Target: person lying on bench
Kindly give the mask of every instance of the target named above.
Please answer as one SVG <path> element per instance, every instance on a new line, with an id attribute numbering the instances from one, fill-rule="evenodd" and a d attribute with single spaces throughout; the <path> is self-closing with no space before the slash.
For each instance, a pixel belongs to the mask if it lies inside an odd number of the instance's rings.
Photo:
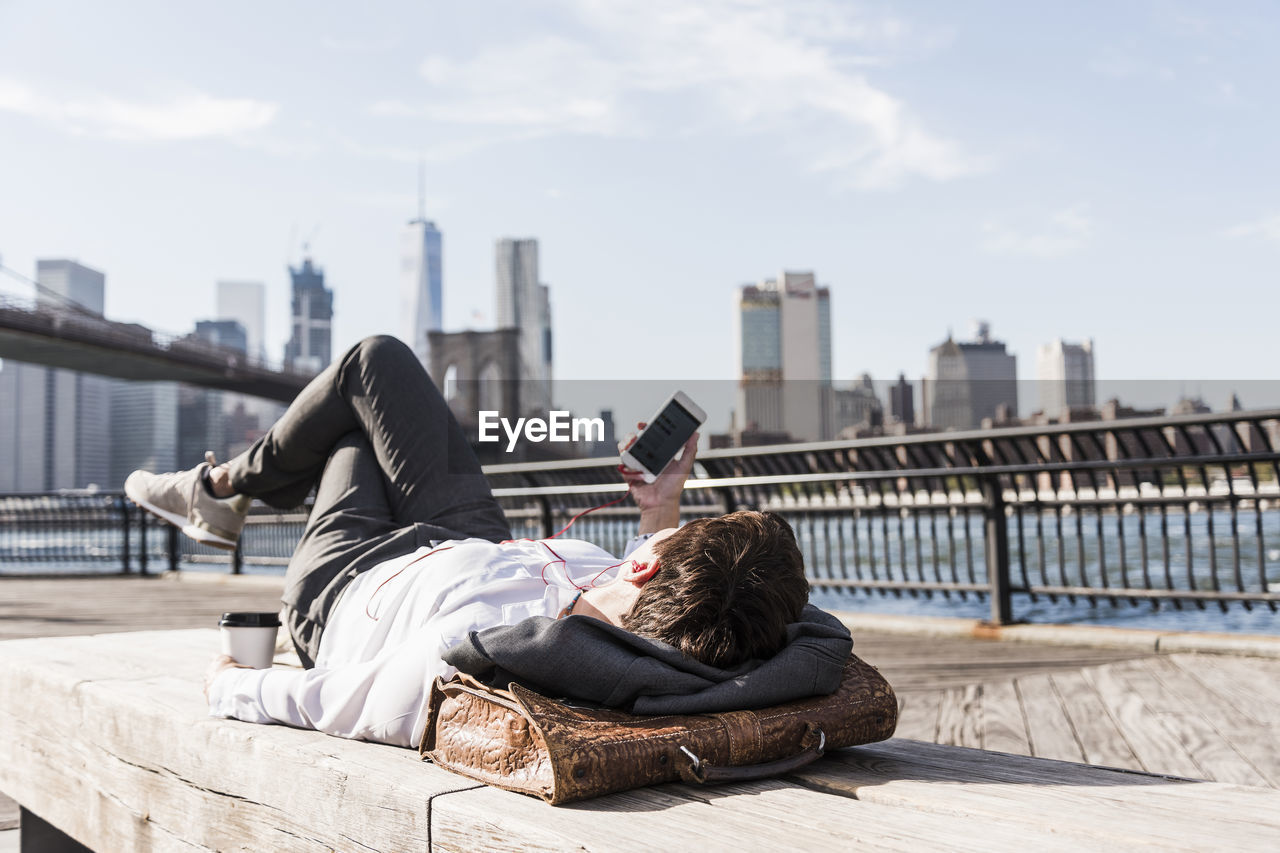
<path id="1" fill-rule="evenodd" d="M 124 486 L 129 498 L 203 543 L 234 548 L 253 497 L 277 508 L 296 507 L 316 488 L 314 505 L 285 577 L 282 617 L 305 669 L 246 670 L 224 656 L 215 658 L 205 683 L 211 714 L 258 723 L 280 723 L 352 738 L 416 747 L 425 729 L 425 700 L 433 679 L 462 670 L 503 688 L 513 679 L 541 692 L 641 713 L 702 713 L 764 706 L 836 690 L 852 644 L 847 631 L 835 618 L 807 604 L 809 587 L 793 531 L 776 513 L 741 512 L 679 524 L 679 498 L 695 458 L 697 435 L 652 485 L 623 471 L 641 515 L 639 529 L 620 560 L 595 545 L 575 539 L 513 540 L 506 519 L 449 407 L 411 350 L 393 337 L 366 338 L 313 379 L 260 441 L 228 463 L 219 465 L 210 453 L 197 468 L 168 475 L 134 471 Z"/>

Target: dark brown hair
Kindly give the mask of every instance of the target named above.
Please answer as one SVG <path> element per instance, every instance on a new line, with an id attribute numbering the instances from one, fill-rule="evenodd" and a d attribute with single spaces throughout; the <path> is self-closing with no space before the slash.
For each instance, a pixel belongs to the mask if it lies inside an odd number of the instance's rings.
<path id="1" fill-rule="evenodd" d="M 790 525 L 777 513 L 742 511 L 719 517 L 693 520 L 653 547 L 660 568 L 644 585 L 633 607 L 623 618 L 621 626 L 638 635 L 666 642 L 693 658 L 721 668 L 730 668 L 747 660 L 770 658 L 785 645 L 786 625 L 796 621 L 809 596 L 809 584 L 804 575 L 803 560 Z"/>

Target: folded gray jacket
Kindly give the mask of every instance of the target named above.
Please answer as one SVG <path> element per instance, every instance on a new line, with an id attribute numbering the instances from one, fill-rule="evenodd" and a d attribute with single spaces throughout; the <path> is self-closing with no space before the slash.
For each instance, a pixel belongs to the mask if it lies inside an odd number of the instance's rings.
<path id="1" fill-rule="evenodd" d="M 831 694 L 838 688 L 853 643 L 849 632 L 834 616 L 807 604 L 797 622 L 788 626 L 785 648 L 768 660 L 751 660 L 728 671 L 693 660 L 666 643 L 638 636 L 616 626 L 585 616 L 570 616 L 559 620 L 533 616 L 513 625 L 496 627 L 474 632 L 444 655 L 445 662 L 491 686 L 504 688 L 513 681 L 545 695 L 594 703 L 639 714 L 704 713 L 760 708 L 811 696 Z"/>

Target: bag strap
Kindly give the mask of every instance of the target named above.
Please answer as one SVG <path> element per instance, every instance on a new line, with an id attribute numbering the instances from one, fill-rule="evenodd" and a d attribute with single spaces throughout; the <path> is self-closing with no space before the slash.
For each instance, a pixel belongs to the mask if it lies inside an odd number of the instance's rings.
<path id="1" fill-rule="evenodd" d="M 801 740 L 801 749 L 793 755 L 770 762 L 743 766 L 712 766 L 702 761 L 685 746 L 678 747 L 689 762 L 678 767 L 682 780 L 687 783 L 710 784 L 749 781 L 765 778 L 793 771 L 807 765 L 824 754 L 826 739 L 824 732 L 816 725 L 809 723 Z"/>

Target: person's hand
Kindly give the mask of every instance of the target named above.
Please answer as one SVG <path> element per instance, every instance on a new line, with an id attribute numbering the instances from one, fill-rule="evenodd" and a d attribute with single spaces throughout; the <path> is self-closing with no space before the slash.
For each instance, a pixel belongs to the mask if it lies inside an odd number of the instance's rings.
<path id="1" fill-rule="evenodd" d="M 209 694 L 213 681 L 225 670 L 231 668 L 241 668 L 246 669 L 251 668 L 238 663 L 228 655 L 222 654 L 217 654 L 212 659 L 205 673 L 203 690 L 206 701 L 209 701 Z"/>
<path id="2" fill-rule="evenodd" d="M 646 483 L 642 473 L 620 464 L 619 469 L 643 518 L 646 513 L 661 513 L 665 519 L 659 528 L 678 525 L 679 501 L 696 456 L 699 435 L 696 431 L 684 444 L 681 455 L 666 466 L 653 483 Z M 628 448 L 636 441 L 637 433 L 631 433 L 619 443 L 620 451 Z M 643 430 L 646 424 L 642 421 L 637 425 L 639 430 Z M 673 512 L 676 519 L 666 524 Z"/>

